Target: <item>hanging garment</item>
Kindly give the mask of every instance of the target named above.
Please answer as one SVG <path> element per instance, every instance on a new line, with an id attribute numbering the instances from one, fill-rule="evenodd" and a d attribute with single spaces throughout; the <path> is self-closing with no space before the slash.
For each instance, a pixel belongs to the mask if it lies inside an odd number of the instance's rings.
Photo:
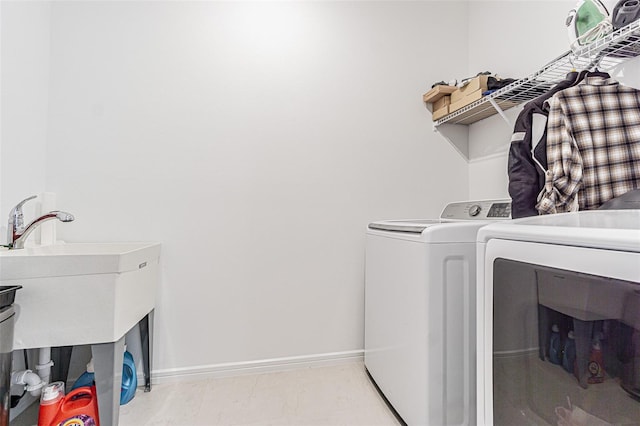
<path id="1" fill-rule="evenodd" d="M 508 161 L 509 193 L 512 200 L 512 218 L 518 218 L 539 215 L 536 206 L 538 195 L 544 186 L 547 166 L 546 143 L 546 128 L 548 113 L 548 106 L 545 102 L 559 91 L 566 89 L 582 81 L 587 71 L 569 73 L 564 80 L 559 83 L 546 93 L 528 102 L 518 116 L 515 123 L 511 141 Z"/>
<path id="2" fill-rule="evenodd" d="M 545 186 L 540 195 L 537 207 L 540 214 L 558 213 L 571 211 L 595 209 L 608 200 L 640 187 L 640 90 L 622 85 L 612 78 L 594 77 L 588 75 L 583 83 L 556 93 L 550 100 L 549 117 L 547 125 L 547 152 L 548 170 L 545 176 Z"/>

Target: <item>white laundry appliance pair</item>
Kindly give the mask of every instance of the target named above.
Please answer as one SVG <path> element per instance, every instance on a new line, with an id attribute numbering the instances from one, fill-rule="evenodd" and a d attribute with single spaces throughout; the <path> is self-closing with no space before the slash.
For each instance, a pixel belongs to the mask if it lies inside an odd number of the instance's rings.
<path id="1" fill-rule="evenodd" d="M 475 361 L 476 327 L 475 322 L 476 236 L 479 228 L 493 221 L 510 219 L 510 200 L 490 200 L 452 203 L 446 206 L 437 220 L 404 220 L 382 221 L 369 224 L 366 237 L 365 302 L 365 366 L 378 387 L 399 416 L 409 425 L 475 425 Z"/>
<path id="2" fill-rule="evenodd" d="M 478 349 L 478 425 L 640 425 L 640 210 L 620 210 L 595 210 L 535 217 L 488 225 L 478 231 L 477 325 Z"/>

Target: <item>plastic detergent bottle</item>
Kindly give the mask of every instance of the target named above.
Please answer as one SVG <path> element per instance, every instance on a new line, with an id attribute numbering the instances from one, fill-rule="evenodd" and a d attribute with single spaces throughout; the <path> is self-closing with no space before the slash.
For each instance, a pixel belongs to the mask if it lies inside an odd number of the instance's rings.
<path id="1" fill-rule="evenodd" d="M 57 426 L 61 425 L 76 426 L 99 426 L 98 407 L 96 390 L 94 386 L 77 388 L 64 396 L 64 382 L 55 382 L 45 387 L 42 393 L 38 421 L 38 426 Z"/>
<path id="2" fill-rule="evenodd" d="M 125 405 L 134 398 L 137 385 L 137 376 L 134 359 L 131 353 L 125 350 L 124 356 L 121 391 L 120 404 Z"/>
<path id="3" fill-rule="evenodd" d="M 131 353 L 125 350 L 123 361 L 122 383 L 121 388 L 120 405 L 124 405 L 133 399 L 137 385 L 137 376 L 134 359 Z M 87 370 L 77 379 L 72 388 L 72 390 L 82 387 L 93 386 L 95 382 L 95 373 L 93 359 L 91 359 L 87 365 Z"/>
<path id="4" fill-rule="evenodd" d="M 604 359 L 601 347 L 600 341 L 596 338 L 593 342 L 590 354 L 588 368 L 589 376 L 587 380 L 588 384 L 603 383 L 605 374 L 604 365 Z"/>
<path id="5" fill-rule="evenodd" d="M 86 367 L 86 371 L 77 379 L 72 388 L 72 390 L 85 386 L 93 386 L 95 382 L 95 375 L 94 370 L 93 357 L 89 362 Z"/>
<path id="6" fill-rule="evenodd" d="M 560 337 L 559 328 L 557 324 L 553 324 L 552 331 L 550 339 L 549 352 L 549 360 L 553 363 L 559 365 L 562 363 L 561 345 L 561 341 Z"/>
<path id="7" fill-rule="evenodd" d="M 565 345 L 562 360 L 562 366 L 566 371 L 575 375 L 576 373 L 575 366 L 576 356 L 576 352 L 575 337 L 572 330 L 568 332 L 568 338 Z"/>
<path id="8" fill-rule="evenodd" d="M 48 426 L 52 424 L 55 417 L 64 398 L 65 389 L 64 388 L 64 382 L 53 382 L 45 387 L 42 391 L 41 395 L 38 420 L 38 426 Z"/>

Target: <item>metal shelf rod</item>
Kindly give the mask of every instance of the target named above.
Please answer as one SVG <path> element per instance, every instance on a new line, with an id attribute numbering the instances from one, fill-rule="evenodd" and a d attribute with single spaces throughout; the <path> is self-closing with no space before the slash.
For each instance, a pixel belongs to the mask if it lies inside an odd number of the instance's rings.
<path id="1" fill-rule="evenodd" d="M 551 61 L 532 74 L 516 81 L 434 122 L 435 128 L 444 123 L 459 124 L 470 124 L 498 113 L 510 125 L 508 118 L 504 115 L 504 110 L 533 99 L 546 92 L 565 77 L 570 71 L 598 68 L 602 71 L 610 70 L 631 58 L 640 56 L 640 19 L 629 25 L 613 32 L 573 52 L 569 50 Z"/>

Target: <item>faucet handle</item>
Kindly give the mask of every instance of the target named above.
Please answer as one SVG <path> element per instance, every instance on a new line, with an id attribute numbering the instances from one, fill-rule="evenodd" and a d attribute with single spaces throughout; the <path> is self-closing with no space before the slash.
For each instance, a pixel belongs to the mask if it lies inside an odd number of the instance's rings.
<path id="1" fill-rule="evenodd" d="M 22 213 L 22 206 L 28 201 L 37 198 L 37 195 L 33 195 L 25 199 L 20 202 L 15 206 L 13 208 L 11 211 L 10 216 L 14 216 L 18 213 Z"/>
<path id="2" fill-rule="evenodd" d="M 17 204 L 14 208 L 15 209 L 19 209 L 28 201 L 37 198 L 37 195 L 33 195 L 23 200 Z"/>
<path id="3" fill-rule="evenodd" d="M 20 202 L 15 206 L 14 206 L 9 215 L 9 221 L 13 226 L 14 229 L 21 229 L 24 225 L 23 221 L 23 217 L 22 206 L 28 201 L 38 197 L 34 195 L 25 199 Z"/>

